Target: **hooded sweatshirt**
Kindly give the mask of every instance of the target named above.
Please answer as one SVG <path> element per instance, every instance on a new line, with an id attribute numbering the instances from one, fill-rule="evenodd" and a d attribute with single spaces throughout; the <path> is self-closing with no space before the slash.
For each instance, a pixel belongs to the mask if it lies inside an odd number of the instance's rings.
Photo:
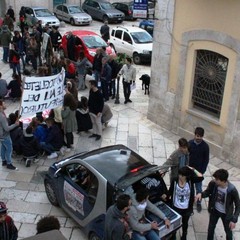
<path id="1" fill-rule="evenodd" d="M 131 228 L 135 231 L 139 232 L 143 232 L 151 230 L 151 223 L 141 223 L 140 220 L 145 217 L 145 210 L 141 210 L 137 209 L 137 206 L 140 204 L 136 201 L 135 194 L 134 197 L 132 199 L 132 205 L 128 213 L 129 217 L 129 221 Z M 147 201 L 147 205 L 146 210 L 150 211 L 152 213 L 160 218 L 165 220 L 167 218 L 163 212 L 156 206 L 153 204 L 148 200 Z"/>
<path id="2" fill-rule="evenodd" d="M 116 205 L 112 205 L 108 210 L 106 214 L 105 223 L 105 236 L 104 240 L 128 240 L 130 239 L 128 234 L 126 234 L 126 229 L 122 220 L 126 218 L 126 214 L 122 213 L 117 207 Z"/>

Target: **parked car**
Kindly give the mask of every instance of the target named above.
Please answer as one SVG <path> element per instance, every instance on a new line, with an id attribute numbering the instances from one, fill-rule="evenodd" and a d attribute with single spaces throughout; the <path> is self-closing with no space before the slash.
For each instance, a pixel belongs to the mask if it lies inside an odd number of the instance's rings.
<path id="1" fill-rule="evenodd" d="M 152 36 L 153 36 L 154 26 L 154 21 L 152 20 L 143 20 L 139 23 L 139 27 L 145 30 Z"/>
<path id="2" fill-rule="evenodd" d="M 139 64 L 143 62 L 149 62 L 151 61 L 152 49 L 153 40 L 151 35 L 146 31 L 138 27 L 127 27 L 117 26 L 112 29 L 110 36 L 109 44 L 115 49 L 117 53 L 125 53 L 133 58 L 133 60 L 135 64 Z"/>
<path id="3" fill-rule="evenodd" d="M 96 19 L 101 20 L 104 22 L 106 21 L 111 22 L 116 22 L 120 23 L 124 20 L 125 16 L 124 13 L 114 8 L 111 4 L 111 3 L 105 0 L 86 0 L 82 5 L 82 9 L 87 13 L 92 16 L 92 18 Z"/>
<path id="4" fill-rule="evenodd" d="M 129 2 L 115 2 L 111 4 L 117 9 L 125 14 L 125 20 L 132 20 L 134 21 L 138 19 L 136 18 L 134 18 L 133 15 L 133 1 Z"/>
<path id="5" fill-rule="evenodd" d="M 92 17 L 88 14 L 83 11 L 80 7 L 76 5 L 60 4 L 61 5 L 57 5 L 54 9 L 54 13 L 57 18 L 64 21 L 72 23 L 70 24 L 72 25 L 90 25 L 92 21 Z"/>
<path id="6" fill-rule="evenodd" d="M 115 53 L 114 49 L 105 42 L 100 36 L 95 33 L 91 31 L 83 30 L 76 30 L 71 32 L 74 35 L 75 39 L 75 46 L 73 46 L 75 49 L 75 60 L 77 60 L 80 51 L 83 51 L 85 55 L 91 63 L 92 61 L 93 63 L 93 59 L 96 53 L 96 49 L 102 47 L 106 47 L 106 53 L 110 55 L 115 54 Z M 60 54 L 61 55 L 66 57 L 68 56 L 67 47 L 67 43 L 69 35 L 70 32 L 66 32 L 62 38 L 62 41 L 59 48 Z"/>
<path id="7" fill-rule="evenodd" d="M 42 26 L 44 26 L 48 23 L 50 27 L 55 26 L 60 26 L 60 23 L 56 16 L 46 8 L 42 7 L 25 7 L 26 19 L 27 22 L 29 26 L 33 26 L 34 25 L 40 20 L 42 21 Z"/>
<path id="8" fill-rule="evenodd" d="M 131 195 L 140 187 L 147 187 L 150 192 L 149 200 L 158 206 L 164 212 L 171 222 L 171 227 L 167 229 L 163 220 L 159 222 L 159 236 L 161 238 L 174 232 L 181 226 L 181 216 L 162 202 L 160 197 L 166 189 L 164 181 L 159 172 L 161 167 L 149 163 L 139 155 L 130 149 L 123 145 L 116 145 L 102 148 L 88 152 L 76 154 L 53 164 L 49 169 L 44 179 L 45 191 L 50 202 L 54 205 L 59 206 L 65 211 L 82 227 L 90 240 L 102 240 L 104 237 L 104 224 L 106 211 L 114 203 L 117 196 L 123 193 Z M 151 187 L 150 185 L 146 186 L 151 178 L 156 185 Z"/>

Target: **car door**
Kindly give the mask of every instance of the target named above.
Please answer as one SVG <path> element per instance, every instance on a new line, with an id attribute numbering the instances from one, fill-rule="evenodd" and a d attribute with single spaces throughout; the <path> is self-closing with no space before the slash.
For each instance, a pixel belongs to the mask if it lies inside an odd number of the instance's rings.
<path id="1" fill-rule="evenodd" d="M 59 5 L 56 7 L 55 14 L 58 19 L 63 20 L 63 5 Z"/>
<path id="2" fill-rule="evenodd" d="M 117 52 L 122 53 L 124 53 L 123 48 L 123 44 L 124 46 L 122 39 L 123 31 L 121 29 L 117 29 L 113 34 L 111 43 L 113 44 Z"/>
<path id="3" fill-rule="evenodd" d="M 102 14 L 103 16 L 102 12 L 101 7 L 99 3 L 95 1 L 93 1 L 92 13 L 94 17 L 95 18 L 101 20 L 102 20 Z"/>
<path id="4" fill-rule="evenodd" d="M 61 207 L 81 225 L 84 226 L 86 221 L 85 221 L 91 213 L 95 207 L 98 191 L 99 182 L 98 179 L 91 171 L 81 164 L 77 163 L 72 163 L 65 166 L 61 171 L 61 176 L 58 181 L 58 188 L 60 197 Z"/>
<path id="5" fill-rule="evenodd" d="M 67 22 L 69 22 L 70 21 L 68 8 L 67 7 L 63 5 L 62 11 L 63 15 L 63 20 Z"/>

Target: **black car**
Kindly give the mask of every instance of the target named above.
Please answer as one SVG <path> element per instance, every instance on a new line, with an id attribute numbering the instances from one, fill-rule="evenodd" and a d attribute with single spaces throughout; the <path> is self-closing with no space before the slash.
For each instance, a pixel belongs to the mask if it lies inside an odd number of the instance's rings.
<path id="1" fill-rule="evenodd" d="M 89 152 L 77 154 L 53 164 L 49 169 L 44 181 L 46 194 L 50 202 L 54 205 L 58 205 L 63 209 L 82 227 L 90 240 L 100 240 L 104 239 L 104 224 L 106 211 L 115 201 L 118 195 L 125 193 L 131 195 L 139 188 L 144 187 L 150 190 L 150 194 L 149 200 L 158 206 L 165 214 L 171 222 L 171 228 L 166 228 L 164 222 L 159 220 L 159 237 L 161 238 L 174 232 L 181 226 L 181 216 L 166 205 L 165 203 L 161 202 L 161 196 L 166 190 L 166 186 L 163 179 L 159 173 L 160 167 L 156 165 L 152 165 L 135 152 L 123 145 L 115 145 L 94 150 Z M 153 216 L 149 215 L 150 221 Z"/>
<path id="2" fill-rule="evenodd" d="M 136 18 L 134 18 L 133 15 L 133 1 L 131 2 L 116 2 L 111 4 L 115 7 L 115 8 L 119 10 L 125 14 L 125 20 L 132 20 L 134 21 L 138 19 Z"/>

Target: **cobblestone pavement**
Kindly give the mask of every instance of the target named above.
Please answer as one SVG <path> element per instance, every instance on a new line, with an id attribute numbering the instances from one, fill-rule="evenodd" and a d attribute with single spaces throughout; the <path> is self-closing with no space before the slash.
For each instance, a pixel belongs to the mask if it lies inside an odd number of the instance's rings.
<path id="1" fill-rule="evenodd" d="M 150 121 L 146 118 L 149 97 L 142 92 L 141 87 L 141 82 L 138 78 L 144 73 L 150 73 L 150 66 L 136 66 L 137 70 L 137 87 L 132 93 L 132 103 L 123 104 L 123 98 L 122 89 L 120 92 L 120 104 L 116 105 L 113 100 L 108 101 L 113 111 L 113 117 L 108 126 L 103 132 L 103 136 L 102 140 L 97 142 L 88 138 L 88 134 L 79 135 L 75 134 L 75 149 L 68 155 L 84 151 L 115 144 L 122 144 L 126 145 L 137 152 L 144 157 L 150 162 L 156 164 L 162 164 L 169 155 L 176 149 L 179 136 L 162 128 Z M 48 200 L 44 190 L 43 180 L 41 176 L 55 160 L 43 159 L 29 168 L 26 168 L 24 164 L 20 162 L 20 158 L 13 158 L 14 163 L 19 169 L 19 171 L 12 171 L 8 170 L 4 167 L 0 166 L 0 200 L 6 202 L 9 209 L 9 213 L 13 218 L 19 230 L 19 239 L 36 234 L 36 223 L 42 216 L 50 214 L 57 216 L 61 224 L 61 230 L 65 237 L 72 240 L 86 239 L 81 230 L 74 221 L 70 218 L 60 209 L 51 205 Z M 203 200 L 203 210 L 200 214 L 195 211 L 190 220 L 188 239 L 195 240 L 206 240 L 206 234 L 208 222 L 208 214 L 206 208 L 207 201 Z M 234 167 L 226 162 L 211 155 L 210 162 L 204 180 L 204 188 L 208 184 L 214 171 L 219 168 L 224 168 L 228 170 L 230 175 L 230 179 L 235 186 L 240 190 L 240 173 L 239 169 Z M 0 70 L 3 75 L 2 77 L 10 81 L 11 71 L 8 66 L 0 61 Z M 13 102 L 10 100 L 6 100 L 7 110 L 7 114 L 19 109 L 19 102 Z M 224 239 L 225 237 L 222 224 L 220 220 L 216 230 L 216 239 Z M 99 32 L 100 22 L 94 22 L 92 26 L 83 28 Z M 235 239 L 240 239 L 240 225 L 238 223 L 234 232 Z M 78 92 L 80 97 L 82 95 L 88 96 L 88 90 Z M 74 27 L 67 26 L 61 29 L 62 33 Z M 165 176 L 166 183 L 170 177 Z M 2 58 L 2 48 L 0 54 Z M 126 24 L 133 25 L 131 22 Z"/>

